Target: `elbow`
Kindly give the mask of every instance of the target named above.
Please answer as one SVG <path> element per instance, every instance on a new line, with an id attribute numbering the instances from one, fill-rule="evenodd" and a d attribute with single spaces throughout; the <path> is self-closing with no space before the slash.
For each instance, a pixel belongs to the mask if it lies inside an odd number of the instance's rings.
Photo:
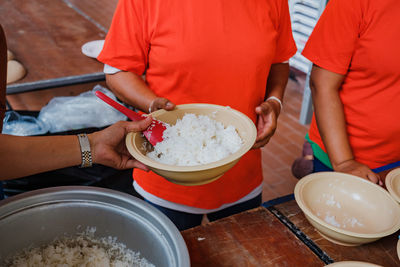
<path id="1" fill-rule="evenodd" d="M 105 80 L 107 87 L 111 89 L 112 91 L 112 75 L 110 74 L 105 74 Z"/>
<path id="2" fill-rule="evenodd" d="M 310 77 L 309 83 L 309 87 L 311 91 L 312 96 L 314 96 L 317 92 L 317 88 L 315 80 L 313 77 Z"/>

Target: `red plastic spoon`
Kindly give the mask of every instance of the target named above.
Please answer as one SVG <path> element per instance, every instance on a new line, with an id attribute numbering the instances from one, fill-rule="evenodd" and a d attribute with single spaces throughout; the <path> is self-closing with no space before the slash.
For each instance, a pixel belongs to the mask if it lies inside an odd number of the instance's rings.
<path id="1" fill-rule="evenodd" d="M 95 93 L 97 97 L 127 116 L 127 117 L 133 121 L 137 121 L 145 119 L 147 117 L 144 115 L 142 115 L 120 104 L 104 94 L 100 91 L 96 91 Z M 166 128 L 166 124 L 158 120 L 153 119 L 151 124 L 143 133 L 147 140 L 154 146 L 159 142 L 163 141 L 163 133 Z"/>

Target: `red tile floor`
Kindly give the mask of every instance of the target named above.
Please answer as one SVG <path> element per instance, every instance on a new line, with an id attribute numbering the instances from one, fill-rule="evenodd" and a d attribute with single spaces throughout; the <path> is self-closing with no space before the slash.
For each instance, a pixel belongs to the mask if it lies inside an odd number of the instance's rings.
<path id="1" fill-rule="evenodd" d="M 304 137 L 308 127 L 299 123 L 299 116 L 301 107 L 303 90 L 305 81 L 305 74 L 295 71 L 297 82 L 289 78 L 283 105 L 283 109 L 279 118 L 277 130 L 275 134 L 267 145 L 262 149 L 264 181 L 263 190 L 263 202 L 292 193 L 297 180 L 291 173 L 291 167 L 292 163 L 301 153 Z M 38 91 L 8 96 L 7 100 L 15 110 L 40 110 L 52 97 L 59 96 L 76 95 L 84 91 L 90 90 L 95 84 L 86 84 L 48 90 Z"/>
<path id="2" fill-rule="evenodd" d="M 278 126 L 274 135 L 266 146 L 262 149 L 264 182 L 263 183 L 263 202 L 282 196 L 293 193 L 294 187 L 297 181 L 291 172 L 291 166 L 294 160 L 301 155 L 304 139 L 308 126 L 299 123 L 299 117 L 301 108 L 304 84 L 305 84 L 305 74 L 296 72 L 296 76 L 297 82 L 289 78 L 284 99 L 283 109 L 278 119 Z"/>

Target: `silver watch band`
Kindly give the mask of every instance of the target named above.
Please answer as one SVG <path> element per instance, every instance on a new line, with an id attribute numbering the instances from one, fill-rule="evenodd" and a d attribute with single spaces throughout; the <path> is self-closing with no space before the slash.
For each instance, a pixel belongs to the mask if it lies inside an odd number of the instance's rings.
<path id="1" fill-rule="evenodd" d="M 91 167 L 92 165 L 92 158 L 90 145 L 89 140 L 86 134 L 78 134 L 77 136 L 80 144 L 81 152 L 82 162 L 80 167 L 82 168 Z"/>

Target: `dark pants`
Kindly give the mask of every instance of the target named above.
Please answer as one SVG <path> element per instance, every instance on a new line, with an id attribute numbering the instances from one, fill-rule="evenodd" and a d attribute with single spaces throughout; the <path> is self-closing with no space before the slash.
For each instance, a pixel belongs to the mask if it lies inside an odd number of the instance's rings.
<path id="1" fill-rule="evenodd" d="M 4 195 L 3 184 L 0 180 L 0 200 L 4 199 Z"/>
<path id="2" fill-rule="evenodd" d="M 146 201 L 150 204 L 155 207 L 166 215 L 177 227 L 180 231 L 197 226 L 201 224 L 203 218 L 203 214 L 195 214 L 183 212 L 178 211 L 159 206 L 147 200 Z M 208 213 L 207 216 L 210 221 L 214 221 L 249 209 L 255 208 L 260 206 L 262 202 L 262 195 L 260 194 L 254 198 L 249 200 L 224 209 L 216 212 Z"/>
<path id="3" fill-rule="evenodd" d="M 334 170 L 330 168 L 324 164 L 314 156 L 313 165 L 314 163 L 314 168 L 313 172 L 321 172 L 328 171 L 332 171 Z M 371 170 L 374 172 L 377 173 L 391 169 L 395 168 L 400 166 L 400 161 L 399 161 L 379 167 Z"/>
<path id="4" fill-rule="evenodd" d="M 330 168 L 324 164 L 314 156 L 313 163 L 313 170 L 314 174 L 316 172 L 318 172 L 332 171 L 334 170 Z"/>

